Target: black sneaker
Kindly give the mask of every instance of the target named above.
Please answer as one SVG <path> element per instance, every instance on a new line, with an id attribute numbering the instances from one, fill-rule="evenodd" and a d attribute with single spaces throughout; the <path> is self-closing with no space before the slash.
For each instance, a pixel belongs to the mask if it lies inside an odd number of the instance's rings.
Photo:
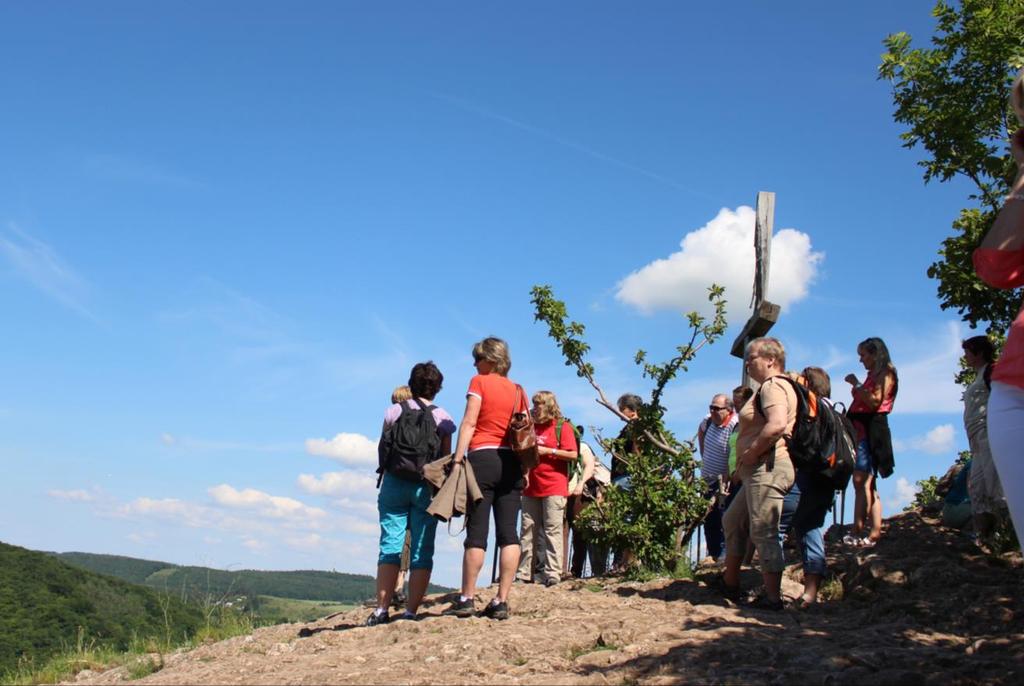
<path id="1" fill-rule="evenodd" d="M 395 617 L 392 621 L 398 621 L 402 620 L 413 621 L 418 621 L 419 617 L 417 615 L 404 611 L 399 615 Z"/>
<path id="2" fill-rule="evenodd" d="M 548 577 L 544 582 L 545 587 L 551 587 L 556 585 L 561 581 L 557 578 L 553 577 Z"/>
<path id="3" fill-rule="evenodd" d="M 462 618 L 467 618 L 475 615 L 475 609 L 473 599 L 464 600 L 459 599 L 454 601 L 450 607 L 444 610 L 442 614 Z"/>
<path id="4" fill-rule="evenodd" d="M 365 626 L 370 627 L 389 623 L 390 619 L 389 615 L 386 611 L 383 613 L 378 615 L 376 612 L 372 613 L 365 622 Z"/>
<path id="5" fill-rule="evenodd" d="M 485 617 L 497 620 L 506 620 L 509 616 L 509 610 L 506 602 L 500 602 L 498 603 L 489 603 L 482 613 Z"/>
<path id="6" fill-rule="evenodd" d="M 738 585 L 734 586 L 727 585 L 724 580 L 724 576 L 720 574 L 712 578 L 708 585 L 722 595 L 722 597 L 731 602 L 738 603 L 741 599 L 743 594 L 741 589 Z"/>
<path id="7" fill-rule="evenodd" d="M 773 611 L 782 611 L 785 607 L 782 599 L 774 600 L 769 599 L 767 595 L 761 594 L 746 605 L 753 609 L 759 609 Z"/>

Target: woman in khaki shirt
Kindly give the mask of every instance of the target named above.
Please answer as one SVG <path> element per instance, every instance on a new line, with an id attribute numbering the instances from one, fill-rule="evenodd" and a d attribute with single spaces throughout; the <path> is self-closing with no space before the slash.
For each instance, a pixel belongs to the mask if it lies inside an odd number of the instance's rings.
<path id="1" fill-rule="evenodd" d="M 757 338 L 748 345 L 745 364 L 750 378 L 761 385 L 756 395 L 740 409 L 737 448 L 737 469 L 743 484 L 742 489 L 723 517 L 726 540 L 726 562 L 722 582 L 724 595 L 734 600 L 739 598 L 739 571 L 748 540 L 752 541 L 758 552 L 766 594 L 756 599 L 752 604 L 765 609 L 782 610 L 781 578 L 784 567 L 784 557 L 779 535 L 779 524 L 785 495 L 795 482 L 795 472 L 783 437 L 792 434 L 796 416 L 797 397 L 789 381 L 779 378 L 785 371 L 785 350 L 776 338 Z"/>

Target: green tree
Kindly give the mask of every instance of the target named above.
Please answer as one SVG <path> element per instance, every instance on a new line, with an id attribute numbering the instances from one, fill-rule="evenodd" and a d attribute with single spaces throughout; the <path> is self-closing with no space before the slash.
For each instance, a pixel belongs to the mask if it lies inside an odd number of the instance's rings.
<path id="1" fill-rule="evenodd" d="M 879 78 L 891 81 L 895 108 L 894 120 L 909 127 L 901 136 L 905 148 L 922 147 L 927 154 L 920 162 L 925 182 L 937 179 L 942 183 L 960 175 L 970 180 L 976 190 L 968 196 L 974 205 L 963 209 L 951 225 L 955 233 L 942 241 L 937 258 L 926 274 L 939 282 L 937 289 L 942 309 L 954 308 L 972 328 L 987 322 L 987 332 L 998 340 L 1012 322 L 1024 292 L 989 288 L 974 275 L 971 255 L 991 225 L 1017 170 L 1006 143 L 1017 126 L 1008 97 L 1014 73 L 1024 64 L 1024 0 L 961 0 L 958 4 L 939 0 L 933 11 L 938 26 L 930 48 L 911 48 L 911 36 L 902 32 L 889 35 L 884 41 L 886 49 L 879 70 Z"/>
<path id="2" fill-rule="evenodd" d="M 602 446 L 625 464 L 631 481 L 631 489 L 608 488 L 602 501 L 589 506 L 581 515 L 581 523 L 599 545 L 633 551 L 635 564 L 649 571 L 672 571 L 679 555 L 676 543 L 677 531 L 683 529 L 682 548 L 710 509 L 702 481 L 694 472 L 700 464 L 694 457 L 692 444 L 677 440 L 665 426 L 663 419 L 666 409 L 662 404 L 664 388 L 681 372 L 685 372 L 699 349 L 720 337 L 726 329 L 724 289 L 715 285 L 708 289 L 714 313 L 710 320 L 694 312 L 686 316 L 691 333 L 688 343 L 677 346 L 675 356 L 663 364 L 649 363 L 646 351 L 640 350 L 634 358 L 645 376 L 654 382 L 654 388 L 635 419 L 630 422 L 606 396 L 596 381 L 594 368 L 586 359 L 590 348 L 583 338 L 585 326 L 569 319 L 564 302 L 557 300 L 549 286 L 536 286 L 531 290 L 536 320 L 547 323 L 549 336 L 559 345 L 567 366 L 575 367 L 578 376 L 587 380 L 597 393 L 597 402 L 627 424 L 627 429 L 616 439 L 602 439 Z M 634 444 L 633 452 L 627 451 L 626 442 Z"/>

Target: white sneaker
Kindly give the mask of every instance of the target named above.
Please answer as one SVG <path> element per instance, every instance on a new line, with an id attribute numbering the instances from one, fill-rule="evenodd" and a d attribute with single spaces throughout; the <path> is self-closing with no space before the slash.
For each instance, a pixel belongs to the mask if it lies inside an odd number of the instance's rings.
<path id="1" fill-rule="evenodd" d="M 845 545 L 857 547 L 861 539 L 851 534 L 847 534 L 842 538 L 842 543 Z"/>

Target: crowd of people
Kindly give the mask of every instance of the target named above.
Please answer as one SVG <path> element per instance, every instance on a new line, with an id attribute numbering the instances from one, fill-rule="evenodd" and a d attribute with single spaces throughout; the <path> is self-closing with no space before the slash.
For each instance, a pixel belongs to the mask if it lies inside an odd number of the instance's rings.
<path id="1" fill-rule="evenodd" d="M 461 423 L 457 428 L 449 412 L 432 404 L 444 378 L 433 362 L 418 363 L 411 371 L 408 386 L 397 389 L 385 414 L 381 445 L 395 453 L 402 431 L 420 421 L 432 438 L 427 459 L 431 465 L 443 465 L 443 477 L 464 484 L 465 537 L 460 592 L 445 614 L 503 619 L 509 616 L 508 598 L 514 582 L 555 585 L 568 575 L 581 576 L 588 561 L 593 574 L 605 574 L 610 552 L 595 545 L 575 523 L 579 513 L 608 487 L 630 489 L 629 465 L 613 453 L 609 471 L 582 439 L 583 429 L 564 418 L 554 392 L 543 390 L 528 398 L 523 388 L 507 377 L 512 363 L 506 342 L 491 336 L 472 347 L 476 374 L 470 381 Z M 814 604 L 826 571 L 824 523 L 836 493 L 833 483 L 816 473 L 795 468 L 787 447 L 797 419 L 796 383 L 810 389 L 820 401 L 831 405 L 831 381 L 826 370 L 811 366 L 798 373 L 786 371 L 786 352 L 779 339 L 763 337 L 748 344 L 743 365 L 752 384 L 714 395 L 697 433 L 708 513 L 703 523 L 709 556 L 724 568 L 717 585 L 726 598 L 740 599 L 740 566 L 757 554 L 764 590 L 752 602 L 756 608 L 782 609 L 783 537 L 788 533 L 800 549 L 805 585 L 796 605 Z M 408 593 L 400 619 L 413 619 L 429 582 L 437 518 L 429 512 L 435 488 L 420 472 L 393 468 L 382 455 L 378 505 L 381 529 L 376 607 L 366 623 L 370 626 L 390 621 L 389 609 L 401 593 L 403 571 L 408 569 Z M 872 548 L 882 535 L 882 513 L 875 480 L 892 472 L 893 456 L 887 418 L 898 394 L 898 376 L 883 340 L 869 337 L 857 346 L 865 378 L 849 373 L 850 397 L 848 415 L 856 429 L 855 502 L 853 525 L 843 544 Z M 970 363 L 977 356 L 980 382 L 967 389 L 965 419 L 972 448 L 982 455 L 978 409 L 992 353 L 973 338 L 963 344 Z M 979 530 L 995 515 L 1002 497 L 991 459 L 976 470 Z M 509 441 L 510 417 L 528 411 L 533 418 L 537 462 L 526 469 Z M 475 601 L 478 578 L 483 567 L 492 520 L 497 548 L 498 582 L 496 595 L 478 612 Z M 617 403 L 622 418 L 635 420 L 643 404 L 638 395 L 624 394 Z M 617 550 L 614 563 L 623 568 L 632 562 L 630 550 Z"/>
<path id="2" fill-rule="evenodd" d="M 376 608 L 366 622 L 370 626 L 390 621 L 389 610 L 408 570 L 408 593 L 401 619 L 414 619 L 431 577 L 437 517 L 430 513 L 436 484 L 426 478 L 418 457 L 445 468 L 442 478 L 455 480 L 460 486 L 444 516 L 465 513 L 465 534 L 460 594 L 445 612 L 460 618 L 478 615 L 474 600 L 493 519 L 499 572 L 497 592 L 479 614 L 498 620 L 509 617 L 508 597 L 514 582 L 557 584 L 567 572 L 580 576 L 588 558 L 594 574 L 604 574 L 610 553 L 594 545 L 574 524 L 581 511 L 607 487 L 631 488 L 628 463 L 613 453 L 609 472 L 581 438 L 583 429 L 564 419 L 554 392 L 544 390 L 528 398 L 522 387 L 507 377 L 512 366 L 508 345 L 491 336 L 474 345 L 472 353 L 477 374 L 470 381 L 460 426 L 433 401 L 444 379 L 432 361 L 414 365 L 407 388 L 397 389 L 384 418 L 378 504 L 380 527 Z M 763 337 L 748 343 L 743 364 L 752 384 L 714 395 L 697 433 L 708 513 L 703 523 L 709 556 L 724 567 L 716 584 L 725 598 L 740 599 L 740 566 L 757 554 L 764 590 L 751 601 L 756 608 L 782 610 L 783 535 L 796 540 L 803 564 L 804 592 L 794 601 L 798 607 L 816 602 L 825 567 L 824 521 L 836 494 L 835 485 L 815 472 L 795 468 L 790 449 L 799 407 L 798 383 L 831 408 L 831 379 L 823 368 L 809 367 L 797 373 L 787 371 L 785 347 L 777 338 Z M 1024 305 L 1012 324 L 998 364 L 992 342 L 983 335 L 963 341 L 964 360 L 975 376 L 964 392 L 964 425 L 971 452 L 970 468 L 961 474 L 962 500 L 970 500 L 970 519 L 980 541 L 991 535 L 1003 517 L 1019 532 L 1024 525 L 1024 462 L 1018 458 L 1024 439 Z M 852 479 L 855 497 L 852 527 L 841 543 L 861 548 L 874 547 L 882 536 L 882 505 L 876 481 L 893 473 L 894 459 L 888 420 L 899 391 L 899 378 L 883 339 L 871 337 L 856 346 L 865 375 L 847 374 L 851 397 L 844 413 L 857 433 Z M 999 214 L 973 256 L 977 276 L 995 288 L 1024 287 L 1024 127 L 1013 134 L 1010 148 L 1019 170 Z M 531 413 L 535 432 L 534 462 L 526 468 L 508 438 L 511 417 Z M 640 397 L 627 393 L 617 401 L 620 416 L 631 423 L 643 407 Z M 617 550 L 614 563 L 622 568 L 633 562 L 630 550 Z M 1024 71 L 1015 84 L 1024 109 Z M 571 565 L 566 559 L 570 528 L 573 532 Z"/>

